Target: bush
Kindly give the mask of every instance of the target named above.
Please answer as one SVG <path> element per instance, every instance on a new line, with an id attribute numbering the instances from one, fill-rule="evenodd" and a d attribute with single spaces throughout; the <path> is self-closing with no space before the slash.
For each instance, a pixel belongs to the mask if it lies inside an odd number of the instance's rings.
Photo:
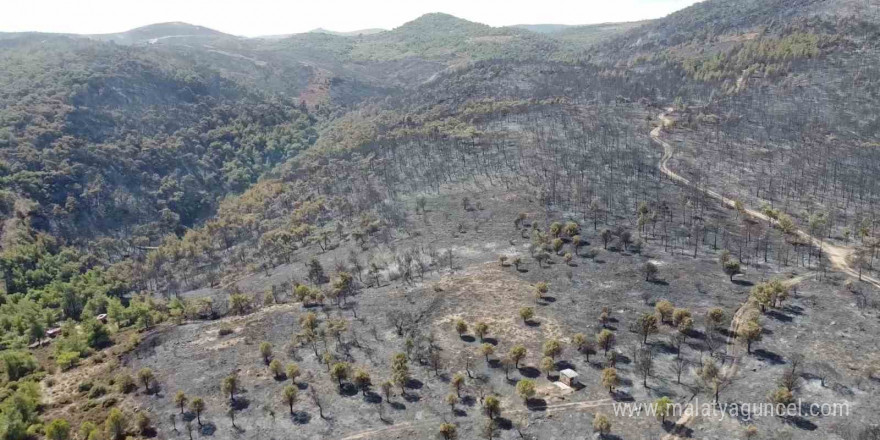
<path id="1" fill-rule="evenodd" d="M 119 440 L 124 436 L 126 429 L 126 418 L 119 409 L 113 408 L 105 421 L 105 432 L 109 440 Z"/>
<path id="2" fill-rule="evenodd" d="M 78 391 L 81 392 L 86 392 L 90 391 L 93 387 L 93 383 L 90 381 L 83 381 L 78 384 Z"/>
<path id="3" fill-rule="evenodd" d="M 146 411 L 142 411 L 137 414 L 135 422 L 137 429 L 141 434 L 145 434 L 150 430 L 151 424 L 151 420 L 149 416 L 144 412 Z"/>
<path id="4" fill-rule="evenodd" d="M 230 325 L 226 324 L 222 324 L 219 330 L 218 331 L 218 335 L 221 336 L 225 336 L 233 333 L 233 329 Z"/>
<path id="5" fill-rule="evenodd" d="M 79 353 L 71 351 L 66 351 L 61 353 L 57 356 L 56 363 L 61 369 L 65 371 L 70 369 L 78 365 L 80 358 Z"/>
<path id="6" fill-rule="evenodd" d="M 32 373 L 37 370 L 38 366 L 36 361 L 30 353 L 18 351 L 8 351 L 0 355 L 0 363 L 8 381 L 15 381 Z"/>
<path id="7" fill-rule="evenodd" d="M 54 419 L 46 428 L 46 435 L 47 439 L 52 440 L 65 440 L 69 439 L 70 433 L 70 424 L 66 420 L 60 419 Z"/>
<path id="8" fill-rule="evenodd" d="M 132 391 L 136 388 L 135 383 L 133 378 L 130 374 L 126 373 L 119 373 L 114 380 L 114 384 L 119 392 L 124 393 L 128 393 Z"/>
<path id="9" fill-rule="evenodd" d="M 93 387 L 92 387 L 88 394 L 89 399 L 90 398 L 97 398 L 107 394 L 108 390 L 106 386 L 102 385 L 98 385 Z"/>
<path id="10" fill-rule="evenodd" d="M 105 399 L 104 399 L 101 406 L 104 408 L 109 408 L 114 406 L 118 403 L 118 399 L 114 397 L 109 397 Z"/>

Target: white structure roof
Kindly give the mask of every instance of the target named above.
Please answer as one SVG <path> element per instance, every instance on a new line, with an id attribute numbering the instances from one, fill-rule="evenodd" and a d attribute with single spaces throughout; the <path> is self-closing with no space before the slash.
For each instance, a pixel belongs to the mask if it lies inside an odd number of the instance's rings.
<path id="1" fill-rule="evenodd" d="M 560 371 L 560 375 L 567 376 L 565 377 L 573 378 L 578 376 L 578 373 L 573 370 L 569 369 L 565 369 Z"/>

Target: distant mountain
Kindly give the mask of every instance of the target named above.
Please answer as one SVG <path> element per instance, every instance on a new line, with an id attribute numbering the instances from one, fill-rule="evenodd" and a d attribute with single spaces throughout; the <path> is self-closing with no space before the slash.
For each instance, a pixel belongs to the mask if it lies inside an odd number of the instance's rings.
<path id="1" fill-rule="evenodd" d="M 627 31 L 641 26 L 651 21 L 646 19 L 645 21 L 614 23 L 606 23 L 586 25 L 539 24 L 523 25 L 515 25 L 514 27 L 528 30 L 537 33 L 543 34 L 566 43 L 571 43 L 579 47 L 589 46 L 606 39 L 623 33 Z"/>
<path id="2" fill-rule="evenodd" d="M 323 34 L 344 37 L 354 37 L 367 35 L 371 35 L 388 31 L 385 29 L 373 28 L 344 32 L 334 31 L 321 28 L 317 28 L 306 32 L 308 33 L 319 34 Z M 275 40 L 293 37 L 297 35 L 301 35 L 301 33 L 292 33 L 288 34 L 263 35 L 255 38 L 269 40 Z"/>
<path id="3" fill-rule="evenodd" d="M 87 35 L 91 38 L 103 41 L 111 41 L 121 44 L 155 43 L 166 39 L 182 39 L 186 40 L 199 39 L 222 38 L 238 38 L 238 37 L 205 27 L 181 22 L 170 22 L 149 25 L 118 33 Z"/>
<path id="4" fill-rule="evenodd" d="M 351 36 L 370 35 L 388 31 L 386 29 L 374 28 L 365 29 L 346 32 L 341 32 L 329 30 L 321 28 L 316 28 L 308 32 L 312 33 L 320 33 L 333 35 L 340 36 Z"/>
<path id="5" fill-rule="evenodd" d="M 551 24 L 518 24 L 518 25 L 509 26 L 511 27 L 525 29 L 536 33 L 549 34 L 555 33 L 563 30 L 569 28 L 579 26 L 577 25 Z"/>
<path id="6" fill-rule="evenodd" d="M 486 59 L 532 59 L 538 57 L 553 57 L 564 49 L 560 42 L 549 37 L 523 29 L 511 27 L 496 28 L 483 24 L 473 22 L 442 13 L 429 13 L 389 31 L 367 36 L 355 46 L 352 52 L 354 58 L 362 60 L 392 60 L 417 57 L 446 62 L 456 62 Z"/>

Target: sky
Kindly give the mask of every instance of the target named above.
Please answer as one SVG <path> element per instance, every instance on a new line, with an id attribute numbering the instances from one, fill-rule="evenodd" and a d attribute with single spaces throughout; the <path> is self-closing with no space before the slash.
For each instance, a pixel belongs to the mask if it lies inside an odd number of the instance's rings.
<path id="1" fill-rule="evenodd" d="M 495 26 L 547 23 L 562 24 L 586 24 L 640 20 L 661 17 L 692 4 L 697 0 L 404 0 L 195 0 L 3 0 L 3 12 L 0 16 L 0 32 L 33 31 L 71 33 L 110 33 L 123 31 L 153 23 L 179 21 L 204 26 L 235 35 L 254 36 L 305 32 L 319 27 L 336 31 L 348 31 L 371 28 L 391 29 L 428 12 L 444 12 L 462 18 Z"/>

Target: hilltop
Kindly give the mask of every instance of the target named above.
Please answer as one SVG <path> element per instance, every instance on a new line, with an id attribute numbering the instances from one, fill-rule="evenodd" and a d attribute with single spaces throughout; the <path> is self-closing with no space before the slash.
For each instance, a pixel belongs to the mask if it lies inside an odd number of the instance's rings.
<path id="1" fill-rule="evenodd" d="M 120 44 L 148 44 L 155 43 L 161 40 L 170 39 L 175 39 L 190 42 L 216 38 L 236 38 L 236 37 L 205 27 L 182 22 L 169 22 L 153 24 L 129 30 L 124 32 L 104 34 L 96 34 L 88 35 L 89 38 L 104 41 L 111 41 Z"/>

